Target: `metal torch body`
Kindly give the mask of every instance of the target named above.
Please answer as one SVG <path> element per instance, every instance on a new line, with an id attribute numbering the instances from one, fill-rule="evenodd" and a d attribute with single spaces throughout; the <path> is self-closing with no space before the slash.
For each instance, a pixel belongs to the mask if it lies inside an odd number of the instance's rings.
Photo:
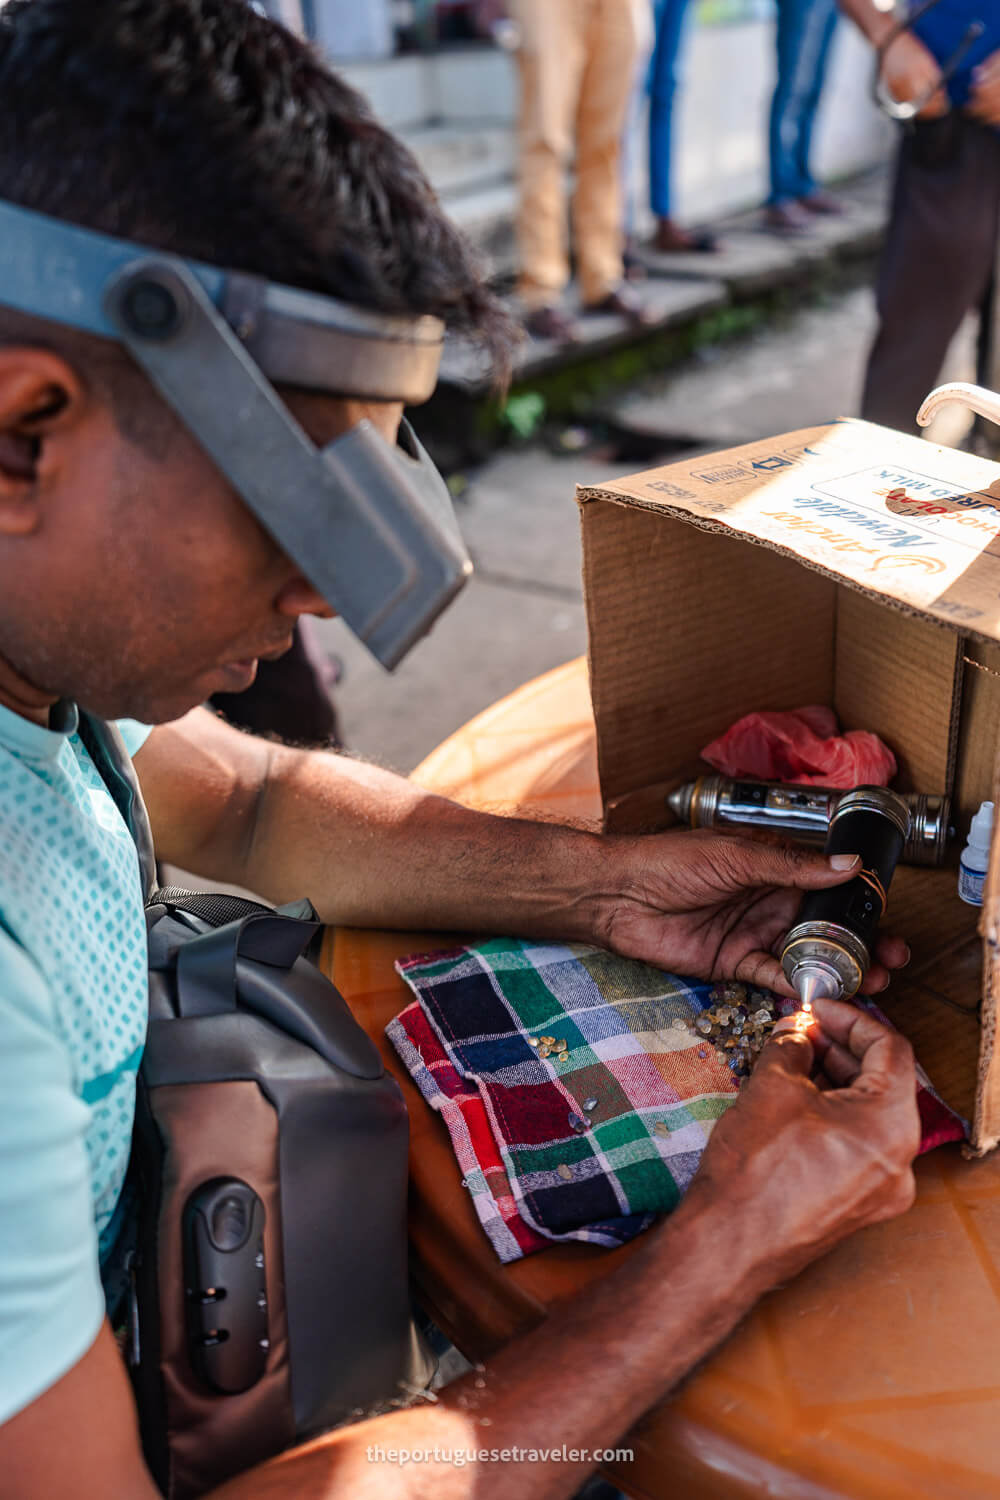
<path id="1" fill-rule="evenodd" d="M 785 974 L 808 1008 L 817 997 L 845 998 L 857 993 L 870 965 L 876 933 L 886 905 L 888 888 L 910 831 L 910 810 L 903 798 L 883 787 L 861 787 L 841 797 L 832 815 L 824 848 L 826 854 L 848 853 L 861 856 L 860 873 L 844 884 L 805 895 L 796 923 L 788 933 L 780 960 Z"/>
<path id="2" fill-rule="evenodd" d="M 766 831 L 779 836 L 819 846 L 826 842 L 831 817 L 846 794 L 843 789 L 819 786 L 756 781 L 706 775 L 675 789 L 666 800 L 676 815 L 693 827 L 710 827 L 740 833 L 749 830 Z M 950 802 L 945 795 L 918 793 L 900 794 L 910 812 L 910 831 L 904 846 L 901 862 L 932 866 L 942 863 L 949 833 Z"/>

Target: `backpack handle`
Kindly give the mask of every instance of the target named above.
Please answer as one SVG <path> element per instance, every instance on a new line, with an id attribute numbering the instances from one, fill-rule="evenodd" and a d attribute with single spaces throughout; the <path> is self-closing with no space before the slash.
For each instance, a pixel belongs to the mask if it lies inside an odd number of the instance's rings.
<path id="1" fill-rule="evenodd" d="M 301 955 L 320 927 L 319 923 L 274 913 L 263 914 L 255 913 L 195 937 L 178 948 L 176 957 L 177 1015 L 186 1018 L 235 1011 L 237 1006 L 237 961 L 240 957 L 288 970 Z"/>

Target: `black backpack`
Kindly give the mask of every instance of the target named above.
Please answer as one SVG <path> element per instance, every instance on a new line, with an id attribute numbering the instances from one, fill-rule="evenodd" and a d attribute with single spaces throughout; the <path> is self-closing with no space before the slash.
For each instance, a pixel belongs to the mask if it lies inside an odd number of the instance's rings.
<path id="1" fill-rule="evenodd" d="M 160 1489 L 173 1500 L 196 1495 L 303 1439 L 386 1404 L 400 1404 L 431 1372 L 413 1328 L 408 1295 L 406 1212 L 408 1125 L 403 1095 L 339 993 L 304 953 L 321 929 L 308 903 L 274 909 L 229 895 L 150 889 L 155 882 L 150 830 L 131 763 L 114 727 L 82 716 L 81 735 L 134 833 L 147 885 L 150 985 L 149 1027 L 139 1078 L 132 1158 L 126 1190 L 132 1203 L 105 1288 L 126 1311 L 126 1342 L 147 1462 Z"/>

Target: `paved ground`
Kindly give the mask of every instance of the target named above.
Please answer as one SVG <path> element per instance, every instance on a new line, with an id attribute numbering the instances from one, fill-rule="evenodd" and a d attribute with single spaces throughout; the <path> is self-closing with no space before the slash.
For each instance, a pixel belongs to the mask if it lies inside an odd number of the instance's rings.
<path id="1" fill-rule="evenodd" d="M 474 475 L 459 507 L 461 524 L 478 570 L 475 578 L 430 635 L 391 677 L 382 672 L 337 621 L 320 625 L 325 646 L 341 658 L 345 673 L 336 695 L 348 744 L 359 754 L 407 772 L 444 737 L 485 706 L 536 675 L 586 650 L 586 629 L 580 587 L 580 555 L 574 484 L 591 484 L 653 466 L 657 458 L 616 460 L 612 449 L 584 456 L 557 457 L 540 446 L 499 454 Z M 693 446 L 719 448 L 856 411 L 865 351 L 873 327 L 870 293 L 858 289 L 801 312 L 751 338 L 708 350 L 704 357 L 642 384 L 616 404 L 614 416 L 622 431 L 638 433 L 649 451 L 684 439 Z M 967 334 L 958 340 L 949 363 L 948 378 L 969 378 L 970 343 Z M 946 443 L 960 440 L 961 429 L 937 429 L 935 436 Z"/>

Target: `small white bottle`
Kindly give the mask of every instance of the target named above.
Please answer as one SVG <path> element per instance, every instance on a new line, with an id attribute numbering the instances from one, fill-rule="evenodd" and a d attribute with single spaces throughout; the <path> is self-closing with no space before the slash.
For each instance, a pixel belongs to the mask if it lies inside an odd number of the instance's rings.
<path id="1" fill-rule="evenodd" d="M 986 873 L 989 861 L 994 811 L 993 801 L 984 801 L 972 819 L 968 841 L 961 854 L 958 887 L 958 892 L 962 900 L 969 904 L 981 906 Z"/>

